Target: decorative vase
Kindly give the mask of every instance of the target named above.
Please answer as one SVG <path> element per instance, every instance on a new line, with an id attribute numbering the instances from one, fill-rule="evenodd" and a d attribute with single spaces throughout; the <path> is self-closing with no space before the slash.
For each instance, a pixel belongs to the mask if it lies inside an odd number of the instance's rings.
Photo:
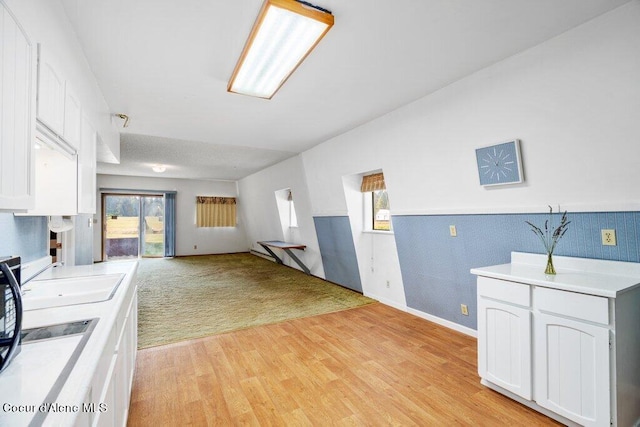
<path id="1" fill-rule="evenodd" d="M 545 274 L 550 275 L 555 275 L 556 273 L 553 263 L 552 253 L 548 253 L 547 256 L 547 263 L 545 271 Z"/>

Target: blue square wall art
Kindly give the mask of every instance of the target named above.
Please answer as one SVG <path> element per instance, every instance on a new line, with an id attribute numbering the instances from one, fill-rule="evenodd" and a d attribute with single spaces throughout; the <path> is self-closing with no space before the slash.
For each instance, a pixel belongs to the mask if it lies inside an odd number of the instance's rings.
<path id="1" fill-rule="evenodd" d="M 523 182 L 523 177 L 519 143 L 519 139 L 506 142 L 486 147 L 476 149 L 476 157 L 479 176 L 480 184 L 484 186 L 489 186 L 510 184 L 514 184 Z"/>

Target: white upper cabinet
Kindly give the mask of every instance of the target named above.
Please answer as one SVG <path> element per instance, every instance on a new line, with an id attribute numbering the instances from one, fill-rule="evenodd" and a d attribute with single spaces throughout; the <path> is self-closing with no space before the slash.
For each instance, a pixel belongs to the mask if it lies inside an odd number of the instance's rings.
<path id="1" fill-rule="evenodd" d="M 38 85 L 37 108 L 37 118 L 54 132 L 59 135 L 63 135 L 64 131 L 65 111 L 64 112 L 65 100 L 65 81 L 60 73 L 60 69 L 43 47 L 39 44 L 38 49 Z"/>
<path id="2" fill-rule="evenodd" d="M 65 85 L 64 112 L 64 128 L 63 137 L 70 145 L 79 150 L 81 145 L 82 110 L 80 102 L 74 93 L 68 81 Z"/>
<path id="3" fill-rule="evenodd" d="M 79 148 L 78 161 L 78 213 L 89 214 L 95 214 L 96 210 L 96 156 L 97 134 L 95 130 L 85 115 L 82 116 L 81 137 L 81 143 Z"/>
<path id="4" fill-rule="evenodd" d="M 36 156 L 36 193 L 34 209 L 29 209 L 26 214 L 34 216 L 65 216 L 77 214 L 77 155 L 70 156 L 47 144 L 41 143 L 40 148 L 35 150 Z"/>
<path id="5" fill-rule="evenodd" d="M 38 76 L 37 109 L 38 130 L 45 134 L 54 136 L 49 140 L 69 154 L 75 154 L 81 144 L 82 107 L 79 98 L 73 90 L 73 86 L 65 77 L 63 64 L 59 63 L 44 44 L 38 44 Z"/>
<path id="6" fill-rule="evenodd" d="M 65 79 L 64 63 L 58 62 L 45 45 L 39 44 L 38 49 L 38 83 L 36 135 L 37 145 L 35 152 L 35 206 L 26 211 L 25 215 L 75 215 L 79 213 L 95 214 L 96 208 L 95 192 L 96 180 L 96 132 L 83 111 L 80 99 L 73 89 L 73 83 Z"/>
<path id="7" fill-rule="evenodd" d="M 20 211 L 33 207 L 35 186 L 34 171 L 33 136 L 35 129 L 35 117 L 34 113 L 35 99 L 34 83 L 35 73 L 34 49 L 25 32 L 10 11 L 0 1 L 0 210 Z"/>

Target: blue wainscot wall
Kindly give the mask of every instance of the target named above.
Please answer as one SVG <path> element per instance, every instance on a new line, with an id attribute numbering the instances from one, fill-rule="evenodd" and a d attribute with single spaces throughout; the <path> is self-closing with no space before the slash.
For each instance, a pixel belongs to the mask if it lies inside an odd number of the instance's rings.
<path id="1" fill-rule="evenodd" d="M 477 330 L 476 295 L 476 278 L 469 272 L 471 268 L 508 263 L 512 251 L 539 253 L 545 253 L 542 244 L 524 221 L 529 221 L 541 227 L 548 218 L 548 214 L 525 214 L 431 215 L 392 216 L 393 227 L 405 292 L 407 307 Z M 593 213 L 569 213 L 568 217 L 571 222 L 565 235 L 556 248 L 555 255 L 635 262 L 640 262 L 640 212 L 597 212 Z M 326 279 L 361 292 L 362 285 L 348 216 L 314 217 Z M 602 246 L 601 241 L 601 229 L 616 229 L 617 246 Z M 468 304 L 469 316 L 461 315 L 460 304 Z M 456 225 L 457 237 L 450 237 L 449 225 Z M 554 214 L 555 225 L 559 224 L 560 214 Z"/>
<path id="2" fill-rule="evenodd" d="M 0 256 L 13 255 L 21 256 L 22 263 L 29 262 L 48 255 L 48 239 L 49 233 L 47 227 L 47 222 L 46 217 L 16 217 L 11 213 L 0 213 Z"/>
<path id="3" fill-rule="evenodd" d="M 549 214 L 488 214 L 484 215 L 451 215 L 393 216 L 393 226 L 408 307 L 448 320 L 473 329 L 477 329 L 476 302 L 476 278 L 469 273 L 470 268 L 509 263 L 511 251 L 544 253 L 544 248 L 525 221 L 529 221 L 542 227 Z M 569 213 L 568 218 L 571 222 L 565 235 L 556 248 L 555 255 L 635 262 L 640 262 L 640 212 L 603 212 L 599 213 Z M 600 229 L 616 229 L 617 246 L 602 246 Z M 469 306 L 469 316 L 463 316 L 460 312 L 460 306 L 463 302 Z M 457 237 L 450 237 L 449 225 L 456 225 Z M 555 224 L 559 223 L 560 215 L 554 214 Z"/>
<path id="4" fill-rule="evenodd" d="M 331 216 L 327 217 L 314 217 L 314 221 L 326 279 L 333 282 L 359 292 L 363 292 L 358 266 L 351 228 L 348 216 Z"/>

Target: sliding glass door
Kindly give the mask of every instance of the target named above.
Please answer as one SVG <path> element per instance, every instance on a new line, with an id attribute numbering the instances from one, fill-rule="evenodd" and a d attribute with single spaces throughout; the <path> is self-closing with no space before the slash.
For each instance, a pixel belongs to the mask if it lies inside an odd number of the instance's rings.
<path id="1" fill-rule="evenodd" d="M 142 223 L 140 229 L 142 236 L 140 242 L 142 257 L 160 257 L 164 256 L 164 239 L 165 235 L 164 216 L 164 200 L 162 196 L 145 196 L 140 198 L 142 210 Z"/>
<path id="2" fill-rule="evenodd" d="M 102 204 L 103 208 L 103 261 L 143 257 L 155 257 L 172 256 L 172 253 L 167 254 L 165 242 L 166 227 L 165 206 L 165 199 L 164 194 L 103 194 Z"/>

